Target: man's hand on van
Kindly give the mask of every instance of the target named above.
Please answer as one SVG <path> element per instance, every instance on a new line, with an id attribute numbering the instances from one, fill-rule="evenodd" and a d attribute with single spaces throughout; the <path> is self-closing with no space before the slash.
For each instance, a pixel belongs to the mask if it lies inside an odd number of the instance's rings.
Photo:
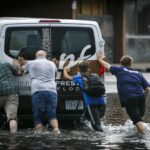
<path id="1" fill-rule="evenodd" d="M 107 62 L 103 59 L 105 59 L 105 55 L 103 53 L 99 53 L 97 56 L 97 59 L 99 62 L 105 69 L 110 70 L 111 65 Z"/>
<path id="2" fill-rule="evenodd" d="M 97 54 L 97 58 L 98 60 L 105 59 L 105 55 L 101 52 L 102 53 Z"/>
<path id="3" fill-rule="evenodd" d="M 52 60 L 56 65 L 58 68 L 59 64 L 59 60 L 55 59 L 57 58 L 52 58 Z"/>
<path id="4" fill-rule="evenodd" d="M 12 66 L 15 72 L 15 75 L 20 76 L 24 73 L 22 71 L 20 65 L 17 59 L 13 59 L 12 64 Z"/>
<path id="5" fill-rule="evenodd" d="M 12 64 L 18 66 L 19 64 L 17 59 L 13 59 L 12 63 L 14 63 Z"/>
<path id="6" fill-rule="evenodd" d="M 18 62 L 20 65 L 21 66 L 25 65 L 27 62 L 23 57 L 18 57 Z"/>

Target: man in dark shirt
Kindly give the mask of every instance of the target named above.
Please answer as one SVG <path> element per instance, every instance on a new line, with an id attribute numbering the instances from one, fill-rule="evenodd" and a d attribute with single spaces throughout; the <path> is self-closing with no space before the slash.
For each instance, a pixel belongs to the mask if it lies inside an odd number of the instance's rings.
<path id="1" fill-rule="evenodd" d="M 91 124 L 94 130 L 97 131 L 103 132 L 103 128 L 102 130 L 100 119 L 105 116 L 106 101 L 104 95 L 99 96 L 95 97 L 89 95 L 85 92 L 82 92 L 82 93 L 86 107 L 87 113 L 91 122 Z M 68 73 L 68 69 L 66 65 L 66 67 L 64 67 L 64 71 L 63 71 L 65 79 L 69 80 L 73 80 L 76 83 L 81 87 L 82 90 L 83 86 L 83 77 L 85 76 L 89 76 L 91 73 L 91 69 L 89 67 L 89 62 L 87 61 L 83 61 L 83 62 L 79 64 L 79 72 L 76 74 L 72 76 L 71 77 Z M 93 74 L 96 75 L 98 74 Z"/>
<path id="2" fill-rule="evenodd" d="M 0 108 L 4 107 L 5 113 L 6 111 L 7 120 L 9 124 L 11 134 L 17 132 L 17 118 L 18 100 L 18 87 L 16 82 L 15 79 L 14 75 L 17 75 L 19 70 L 19 69 L 15 63 L 16 63 L 14 60 L 14 65 L 12 66 L 11 64 L 7 63 L 0 63 Z"/>
<path id="3" fill-rule="evenodd" d="M 98 60 L 100 63 L 102 65 L 114 75 L 116 76 L 117 80 L 117 86 L 118 92 L 120 99 L 121 105 L 126 108 L 126 111 L 130 118 L 136 126 L 137 129 L 139 133 L 144 133 L 144 126 L 142 118 L 145 112 L 145 96 L 144 89 L 147 94 L 150 90 L 150 85 L 143 76 L 142 74 L 137 71 L 131 69 L 131 64 L 132 66 L 133 61 L 132 57 L 128 56 L 123 56 L 120 60 L 121 66 L 112 66 L 104 60 L 104 56 L 103 54 L 99 54 L 98 56 Z"/>

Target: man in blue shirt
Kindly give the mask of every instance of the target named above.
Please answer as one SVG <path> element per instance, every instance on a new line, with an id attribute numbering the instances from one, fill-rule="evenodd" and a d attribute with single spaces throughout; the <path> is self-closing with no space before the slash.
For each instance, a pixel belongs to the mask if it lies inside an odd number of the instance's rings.
<path id="1" fill-rule="evenodd" d="M 95 131 L 99 131 L 101 132 L 104 130 L 101 127 L 100 118 L 102 118 L 104 116 L 105 112 L 105 101 L 104 96 L 94 97 L 92 97 L 88 95 L 84 92 L 82 93 L 83 95 L 84 100 L 87 110 L 88 114 L 90 118 L 91 124 L 93 128 Z M 88 76 L 90 73 L 89 63 L 86 61 L 85 61 L 79 64 L 79 73 L 75 74 L 77 75 L 71 76 L 68 74 L 68 69 L 66 66 L 64 69 L 64 75 L 65 79 L 69 80 L 73 80 L 76 83 L 78 83 L 82 90 L 83 84 L 83 76 Z"/>
<path id="2" fill-rule="evenodd" d="M 150 85 L 143 76 L 142 74 L 137 71 L 131 69 L 131 64 L 132 66 L 133 61 L 132 57 L 128 56 L 123 56 L 120 60 L 121 66 L 112 66 L 104 60 L 104 56 L 103 54 L 99 54 L 98 56 L 98 60 L 100 63 L 102 65 L 114 75 L 116 76 L 117 80 L 117 86 L 118 92 L 120 99 L 121 105 L 126 108 L 126 111 L 130 118 L 136 126 L 137 129 L 139 133 L 144 133 L 144 127 L 142 117 L 144 115 L 145 111 L 145 96 L 144 89 L 147 94 L 150 90 Z"/>

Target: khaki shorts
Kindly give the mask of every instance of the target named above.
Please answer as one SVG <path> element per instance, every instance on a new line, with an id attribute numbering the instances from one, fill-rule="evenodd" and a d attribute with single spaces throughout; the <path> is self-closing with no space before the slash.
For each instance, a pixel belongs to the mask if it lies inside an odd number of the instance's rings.
<path id="1" fill-rule="evenodd" d="M 19 100 L 18 99 L 18 95 L 16 94 L 12 94 L 8 96 L 1 96 L 0 99 L 0 107 L 1 109 L 3 106 L 6 113 L 8 123 L 10 120 L 17 120 L 17 113 Z"/>

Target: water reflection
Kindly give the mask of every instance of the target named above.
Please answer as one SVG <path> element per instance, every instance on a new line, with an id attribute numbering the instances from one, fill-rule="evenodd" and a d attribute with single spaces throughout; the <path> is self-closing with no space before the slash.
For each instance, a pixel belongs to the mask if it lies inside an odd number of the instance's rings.
<path id="1" fill-rule="evenodd" d="M 131 121 L 127 121 L 124 126 L 104 125 L 103 126 L 104 132 L 102 133 L 97 132 L 87 129 L 70 130 L 66 130 L 62 129 L 62 134 L 60 135 L 53 135 L 50 131 L 46 131 L 46 132 L 40 135 L 35 135 L 33 130 L 31 129 L 21 130 L 15 135 L 11 134 L 7 131 L 2 131 L 0 134 L 0 150 L 53 150 L 96 150 L 100 149 L 104 150 L 129 149 L 150 149 L 150 143 L 149 145 L 150 137 L 150 124 L 145 124 L 146 128 L 146 132 L 145 135 L 141 135 L 137 134 L 136 130 L 132 124 Z"/>

